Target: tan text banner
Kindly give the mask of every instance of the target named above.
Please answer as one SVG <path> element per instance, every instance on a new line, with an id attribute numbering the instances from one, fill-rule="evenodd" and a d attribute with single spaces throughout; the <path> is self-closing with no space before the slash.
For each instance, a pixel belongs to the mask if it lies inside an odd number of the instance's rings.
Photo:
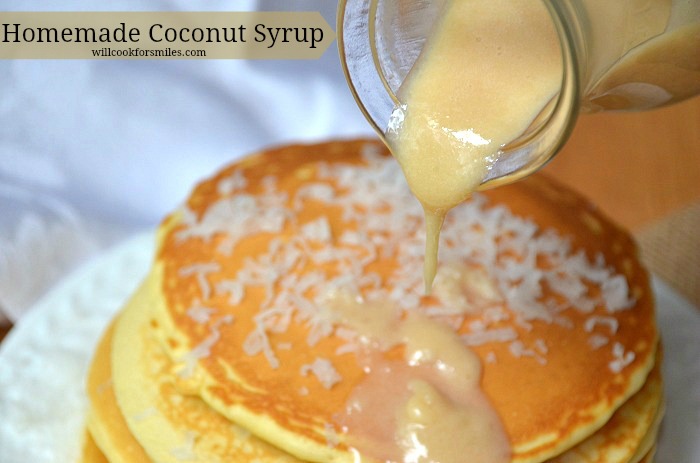
<path id="1" fill-rule="evenodd" d="M 318 59 L 335 39 L 335 32 L 318 12 L 0 12 L 0 59 Z"/>

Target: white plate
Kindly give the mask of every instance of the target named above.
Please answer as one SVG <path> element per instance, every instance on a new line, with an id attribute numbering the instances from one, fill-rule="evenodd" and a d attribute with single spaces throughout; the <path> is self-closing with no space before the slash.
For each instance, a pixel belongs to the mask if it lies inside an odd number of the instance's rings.
<path id="1" fill-rule="evenodd" d="M 61 463 L 74 462 L 79 454 L 86 400 L 84 392 L 84 380 L 93 349 L 107 323 L 134 290 L 149 268 L 153 251 L 153 233 L 137 236 L 91 262 L 67 278 L 37 304 L 13 329 L 0 347 L 0 463 Z M 664 370 L 668 408 L 662 431 L 657 461 L 663 463 L 685 463 L 700 462 L 700 312 L 667 286 L 654 279 L 658 308 L 658 316 L 665 347 L 665 361 Z"/>

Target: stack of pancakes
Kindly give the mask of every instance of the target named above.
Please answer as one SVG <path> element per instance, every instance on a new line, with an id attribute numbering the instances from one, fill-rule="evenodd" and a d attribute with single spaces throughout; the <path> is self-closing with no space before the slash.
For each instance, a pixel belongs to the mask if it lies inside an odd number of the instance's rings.
<path id="1" fill-rule="evenodd" d="M 652 461 L 663 405 L 658 335 L 648 277 L 638 261 L 633 241 L 579 196 L 539 174 L 518 183 L 478 194 L 450 213 L 443 227 L 438 275 L 430 295 L 424 293 L 421 269 L 424 243 L 423 212 L 406 187 L 399 168 L 378 142 L 362 140 L 285 147 L 251 156 L 198 185 L 184 206 L 166 219 L 158 230 L 156 258 L 149 276 L 106 331 L 96 351 L 88 379 L 89 408 L 84 462 L 246 462 L 461 461 L 631 463 Z M 506 448 L 490 436 L 505 436 Z M 478 446 L 480 457 L 466 457 Z"/>

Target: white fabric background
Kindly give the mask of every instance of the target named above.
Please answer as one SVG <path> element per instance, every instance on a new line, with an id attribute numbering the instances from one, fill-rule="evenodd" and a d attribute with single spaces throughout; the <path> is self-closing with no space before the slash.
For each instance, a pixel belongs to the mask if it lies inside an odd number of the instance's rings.
<path id="1" fill-rule="evenodd" d="M 184 199 L 194 183 L 237 157 L 260 148 L 281 143 L 373 134 L 346 87 L 335 42 L 318 61 L 167 60 L 159 61 L 115 60 L 104 61 L 28 60 L 0 61 L 0 312 L 15 320 L 53 283 L 89 256 L 137 231 L 153 226 Z M 162 10 L 223 11 L 268 10 L 320 11 L 335 30 L 335 0 L 129 1 L 98 2 L 76 1 L 2 1 L 0 11 Z"/>

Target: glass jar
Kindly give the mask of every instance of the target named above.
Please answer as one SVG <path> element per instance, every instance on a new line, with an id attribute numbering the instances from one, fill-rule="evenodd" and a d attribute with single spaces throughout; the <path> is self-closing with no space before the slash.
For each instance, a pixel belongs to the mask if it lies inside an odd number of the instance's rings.
<path id="1" fill-rule="evenodd" d="M 557 94 L 532 121 L 522 135 L 502 146 L 480 188 L 485 188 L 519 179 L 537 170 L 557 153 L 572 131 L 579 113 L 613 110 L 645 110 L 681 101 L 700 93 L 700 0 L 542 0 L 558 38 L 562 61 L 561 85 Z M 399 91 L 449 0 L 341 0 L 339 7 L 338 38 L 342 61 L 350 87 L 361 109 L 380 135 L 384 137 L 395 108 L 401 105 Z"/>

